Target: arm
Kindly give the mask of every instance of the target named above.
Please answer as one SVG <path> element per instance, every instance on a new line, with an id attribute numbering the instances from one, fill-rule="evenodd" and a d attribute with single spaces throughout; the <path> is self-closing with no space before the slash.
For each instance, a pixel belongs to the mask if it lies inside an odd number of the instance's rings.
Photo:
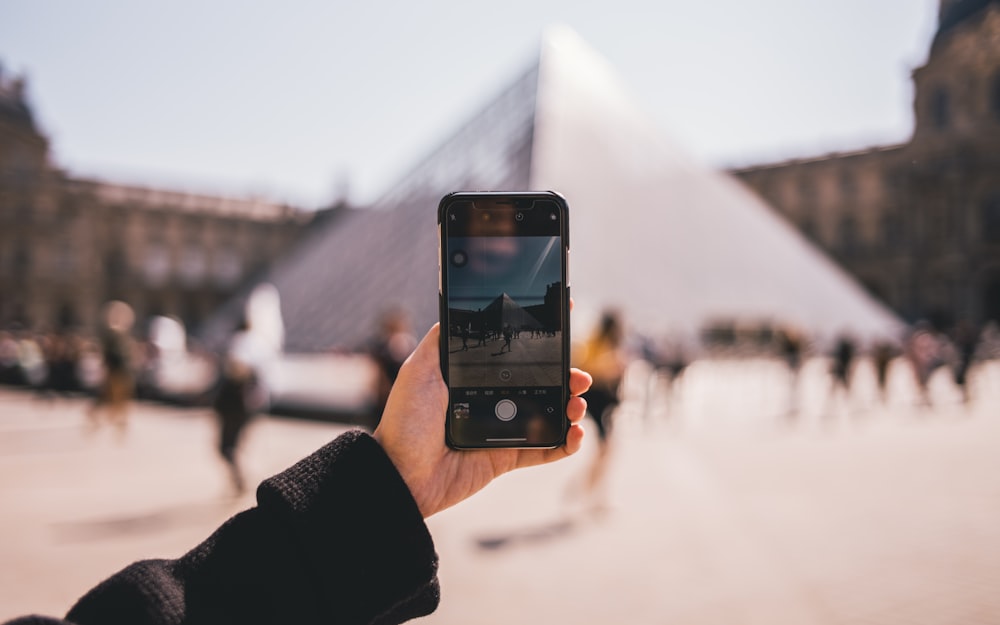
<path id="1" fill-rule="evenodd" d="M 70 611 L 66 620 L 76 624 L 261 623 L 396 623 L 432 612 L 438 604 L 437 559 L 429 533 L 406 486 L 381 448 L 371 437 L 358 431 L 342 436 L 284 472 L 263 482 L 257 492 L 258 506 L 233 517 L 202 544 L 177 560 L 147 560 L 131 565 L 90 591 Z"/>

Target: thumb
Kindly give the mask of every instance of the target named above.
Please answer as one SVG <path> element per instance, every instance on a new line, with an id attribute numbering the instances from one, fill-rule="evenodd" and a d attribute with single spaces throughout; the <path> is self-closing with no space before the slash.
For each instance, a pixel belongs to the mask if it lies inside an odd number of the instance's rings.
<path id="1" fill-rule="evenodd" d="M 439 324 L 435 323 L 423 338 L 401 367 L 400 377 L 406 375 L 408 379 L 415 371 L 426 375 L 438 377 L 443 381 L 440 368 L 439 333 Z"/>

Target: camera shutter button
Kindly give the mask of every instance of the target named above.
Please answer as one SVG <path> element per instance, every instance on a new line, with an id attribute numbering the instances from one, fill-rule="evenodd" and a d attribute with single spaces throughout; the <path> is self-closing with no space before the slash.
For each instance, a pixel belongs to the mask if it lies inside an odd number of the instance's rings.
<path id="1" fill-rule="evenodd" d="M 503 399 L 498 402 L 495 407 L 495 416 L 502 421 L 510 421 L 517 415 L 517 407 L 515 403 L 508 399 Z"/>

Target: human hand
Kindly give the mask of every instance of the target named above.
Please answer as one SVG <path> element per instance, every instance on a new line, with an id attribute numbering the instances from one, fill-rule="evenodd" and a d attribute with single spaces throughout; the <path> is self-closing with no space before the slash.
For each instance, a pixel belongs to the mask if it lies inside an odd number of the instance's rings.
<path id="1" fill-rule="evenodd" d="M 543 464 L 567 457 L 580 450 L 584 432 L 580 423 L 586 410 L 586 402 L 580 395 L 588 390 L 592 381 L 590 375 L 578 369 L 571 369 L 569 382 L 571 397 L 565 410 L 570 423 L 565 442 L 561 447 L 550 449 L 494 449 L 463 451 L 451 449 L 445 443 L 445 418 L 448 402 L 448 391 L 440 370 L 439 351 L 439 325 L 435 324 L 403 365 L 391 392 L 380 422 L 373 435 L 382 446 L 407 484 L 424 518 L 460 502 L 480 490 L 495 478 L 513 469 Z"/>

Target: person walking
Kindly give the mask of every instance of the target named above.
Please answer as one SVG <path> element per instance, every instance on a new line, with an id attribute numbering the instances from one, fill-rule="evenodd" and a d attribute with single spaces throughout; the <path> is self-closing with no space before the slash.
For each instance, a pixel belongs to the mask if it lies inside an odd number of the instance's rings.
<path id="1" fill-rule="evenodd" d="M 104 375 L 95 400 L 88 410 L 87 414 L 92 429 L 97 429 L 104 417 L 118 431 L 120 438 L 126 433 L 129 405 L 136 389 L 133 370 L 133 342 L 130 334 L 135 318 L 132 308 L 123 301 L 111 301 L 104 308 L 104 327 L 101 334 L 101 357 L 104 371 Z"/>
<path id="2" fill-rule="evenodd" d="M 851 385 L 853 374 L 856 351 L 855 341 L 848 334 L 842 334 L 836 340 L 832 356 L 831 373 L 831 383 L 827 403 L 826 412 L 828 418 L 833 418 L 835 405 L 838 396 L 842 396 L 844 405 L 847 410 L 851 410 Z"/>
<path id="3" fill-rule="evenodd" d="M 583 476 L 583 491 L 585 502 L 593 513 L 603 513 L 607 508 L 606 480 L 609 463 L 614 416 L 620 401 L 619 393 L 627 361 L 623 352 L 624 330 L 619 314 L 614 311 L 605 311 L 597 327 L 583 347 L 579 367 L 592 375 L 593 382 L 589 391 L 582 396 L 587 402 L 587 413 L 596 425 L 598 442 L 596 453 L 589 468 Z"/>
<path id="4" fill-rule="evenodd" d="M 376 393 L 376 403 L 371 421 L 371 429 L 375 428 L 403 363 L 417 345 L 417 338 L 413 333 L 409 316 L 403 308 L 392 308 L 384 313 L 380 320 L 378 331 L 369 348 L 369 353 L 377 366 Z"/>
<path id="5" fill-rule="evenodd" d="M 267 405 L 267 395 L 261 379 L 261 363 L 264 353 L 252 332 L 249 320 L 243 317 L 238 324 L 221 361 L 218 387 L 213 403 L 218 423 L 218 450 L 227 466 L 231 483 L 236 494 L 242 494 L 245 489 L 245 480 L 237 457 L 238 447 L 244 431 L 250 420 Z"/>
<path id="6" fill-rule="evenodd" d="M 508 324 L 503 326 L 502 335 L 504 343 L 501 348 L 499 353 L 504 353 L 505 349 L 508 353 L 512 351 L 511 343 L 513 336 L 513 331 L 512 327 Z"/>
<path id="7" fill-rule="evenodd" d="M 882 339 L 877 341 L 872 350 L 872 358 L 876 376 L 876 381 L 880 402 L 884 405 L 888 403 L 888 375 L 890 366 L 896 355 L 896 349 L 894 345 L 886 340 Z"/>
<path id="8" fill-rule="evenodd" d="M 963 403 L 970 403 L 969 374 L 976 356 L 980 334 L 969 321 L 963 319 L 955 328 L 952 334 L 952 341 L 956 353 L 952 370 L 954 383 L 960 389 Z"/>
<path id="9" fill-rule="evenodd" d="M 917 389 L 919 406 L 930 407 L 932 402 L 929 384 L 930 379 L 935 370 L 941 365 L 941 345 L 935 329 L 929 322 L 921 321 L 916 324 L 906 344 L 906 355 L 911 364 Z"/>
<path id="10" fill-rule="evenodd" d="M 789 419 L 794 419 L 799 415 L 800 397 L 800 375 L 802 367 L 805 342 L 803 333 L 793 326 L 787 326 L 780 329 L 778 336 L 778 349 L 780 357 L 786 367 L 788 382 L 788 407 L 785 413 Z"/>

